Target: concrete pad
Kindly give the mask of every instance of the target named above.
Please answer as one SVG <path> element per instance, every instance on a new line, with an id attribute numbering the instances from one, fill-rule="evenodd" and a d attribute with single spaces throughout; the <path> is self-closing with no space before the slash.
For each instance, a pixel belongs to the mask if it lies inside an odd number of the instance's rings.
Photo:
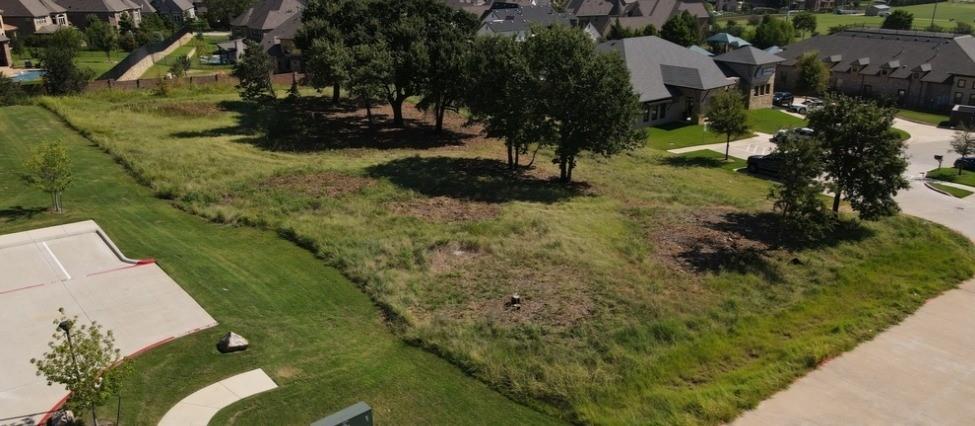
<path id="1" fill-rule="evenodd" d="M 214 415 L 221 409 L 235 402 L 247 397 L 276 388 L 277 386 L 269 376 L 261 369 L 255 369 L 220 381 L 203 388 L 191 394 L 179 402 L 164 415 L 159 424 L 161 426 L 206 426 Z"/>
<path id="2" fill-rule="evenodd" d="M 63 307 L 68 316 L 78 316 L 80 321 L 97 322 L 114 333 L 117 345 L 123 354 L 130 355 L 150 346 L 173 339 L 217 324 L 206 312 L 156 264 L 140 262 L 124 257 L 96 223 L 88 221 L 0 236 L 0 325 L 0 379 L 0 425 L 27 424 L 38 421 L 68 394 L 61 386 L 48 386 L 28 361 L 43 354 L 56 329 L 53 323 L 59 307 Z"/>

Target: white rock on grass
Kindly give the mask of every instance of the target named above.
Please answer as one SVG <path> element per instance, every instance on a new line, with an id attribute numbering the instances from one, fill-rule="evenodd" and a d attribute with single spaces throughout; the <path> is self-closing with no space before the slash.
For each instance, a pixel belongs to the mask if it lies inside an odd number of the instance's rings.
<path id="1" fill-rule="evenodd" d="M 228 332 L 219 341 L 217 346 L 219 351 L 225 353 L 246 350 L 250 343 L 243 337 L 233 332 Z"/>

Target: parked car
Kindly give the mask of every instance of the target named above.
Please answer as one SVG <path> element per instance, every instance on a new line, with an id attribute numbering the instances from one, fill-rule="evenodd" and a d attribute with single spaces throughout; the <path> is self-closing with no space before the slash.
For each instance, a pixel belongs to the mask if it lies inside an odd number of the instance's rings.
<path id="1" fill-rule="evenodd" d="M 791 93 L 787 92 L 775 92 L 772 99 L 773 105 L 780 106 L 788 106 L 793 104 L 794 97 Z"/>
<path id="2" fill-rule="evenodd" d="M 752 173 L 758 173 L 762 172 L 777 176 L 781 171 L 783 164 L 783 159 L 781 155 L 774 152 L 767 155 L 754 155 L 747 158 L 747 170 Z"/>
<path id="3" fill-rule="evenodd" d="M 813 136 L 815 132 L 812 128 L 802 127 L 804 128 L 782 129 L 778 131 L 770 138 L 770 142 L 777 143 L 784 137 L 788 134 L 792 133 L 796 134 L 800 136 L 809 137 Z"/>
<path id="4" fill-rule="evenodd" d="M 957 159 L 954 163 L 954 168 L 959 168 L 965 170 L 975 171 L 975 157 L 963 157 Z"/>
<path id="5" fill-rule="evenodd" d="M 815 98 L 807 98 L 805 101 L 799 104 L 792 104 L 787 108 L 791 111 L 801 114 L 806 114 L 820 108 L 824 105 L 823 101 Z"/>

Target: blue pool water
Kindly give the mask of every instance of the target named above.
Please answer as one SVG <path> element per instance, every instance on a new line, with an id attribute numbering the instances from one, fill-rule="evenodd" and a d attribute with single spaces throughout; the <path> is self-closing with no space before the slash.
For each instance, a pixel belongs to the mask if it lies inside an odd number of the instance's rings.
<path id="1" fill-rule="evenodd" d="M 45 73 L 45 70 L 29 70 L 20 73 L 12 77 L 12 80 L 19 82 L 30 82 L 38 80 L 42 78 Z"/>

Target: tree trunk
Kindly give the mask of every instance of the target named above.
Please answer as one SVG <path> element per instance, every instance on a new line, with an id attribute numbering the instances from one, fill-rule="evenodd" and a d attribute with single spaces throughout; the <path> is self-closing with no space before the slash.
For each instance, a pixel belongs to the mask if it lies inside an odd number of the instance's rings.
<path id="1" fill-rule="evenodd" d="M 838 185 L 835 189 L 835 193 L 834 198 L 833 205 L 832 209 L 834 213 L 838 213 L 839 207 L 840 207 L 841 195 L 841 189 Z"/>
<path id="2" fill-rule="evenodd" d="M 51 198 L 51 207 L 53 211 L 53 212 L 57 213 L 59 212 L 56 198 L 56 193 L 54 192 L 50 192 Z"/>
<path id="3" fill-rule="evenodd" d="M 402 111 L 402 106 L 406 96 L 401 95 L 397 95 L 390 100 L 390 105 L 393 111 L 393 126 L 401 128 L 405 127 Z"/>
<path id="4" fill-rule="evenodd" d="M 340 84 L 338 83 L 334 83 L 332 88 L 333 92 L 332 97 L 332 102 L 333 102 L 337 103 L 340 99 Z"/>
<path id="5" fill-rule="evenodd" d="M 729 134 L 728 133 L 726 140 L 726 149 L 724 161 L 728 161 L 729 159 L 730 145 L 730 139 L 731 135 Z"/>
<path id="6" fill-rule="evenodd" d="M 510 142 L 506 142 L 506 146 L 508 165 L 509 169 L 514 169 L 516 164 L 515 165 L 515 161 L 513 151 L 513 144 Z"/>
<path id="7" fill-rule="evenodd" d="M 516 170 L 519 165 L 520 161 L 520 151 L 521 150 L 516 147 L 514 150 L 514 167 Z"/>
<path id="8" fill-rule="evenodd" d="M 370 129 L 373 129 L 374 125 L 374 118 L 371 109 L 371 103 L 369 99 L 365 97 L 363 97 L 363 101 L 366 109 L 369 126 Z"/>
<path id="9" fill-rule="evenodd" d="M 435 133 L 439 134 L 442 133 L 444 116 L 446 107 L 445 103 L 442 99 L 437 102 L 435 109 Z"/>
<path id="10" fill-rule="evenodd" d="M 568 168 L 568 159 L 564 156 L 560 156 L 559 160 L 560 176 L 560 182 L 564 183 L 568 183 L 570 178 Z"/>
<path id="11" fill-rule="evenodd" d="M 567 183 L 571 183 L 573 178 L 572 177 L 573 172 L 574 168 L 574 158 L 575 157 L 571 158 L 567 162 L 567 177 L 565 182 Z"/>
<path id="12" fill-rule="evenodd" d="M 93 424 L 94 426 L 98 426 L 97 414 L 96 413 L 96 408 L 94 404 L 91 404 L 91 408 Z"/>

